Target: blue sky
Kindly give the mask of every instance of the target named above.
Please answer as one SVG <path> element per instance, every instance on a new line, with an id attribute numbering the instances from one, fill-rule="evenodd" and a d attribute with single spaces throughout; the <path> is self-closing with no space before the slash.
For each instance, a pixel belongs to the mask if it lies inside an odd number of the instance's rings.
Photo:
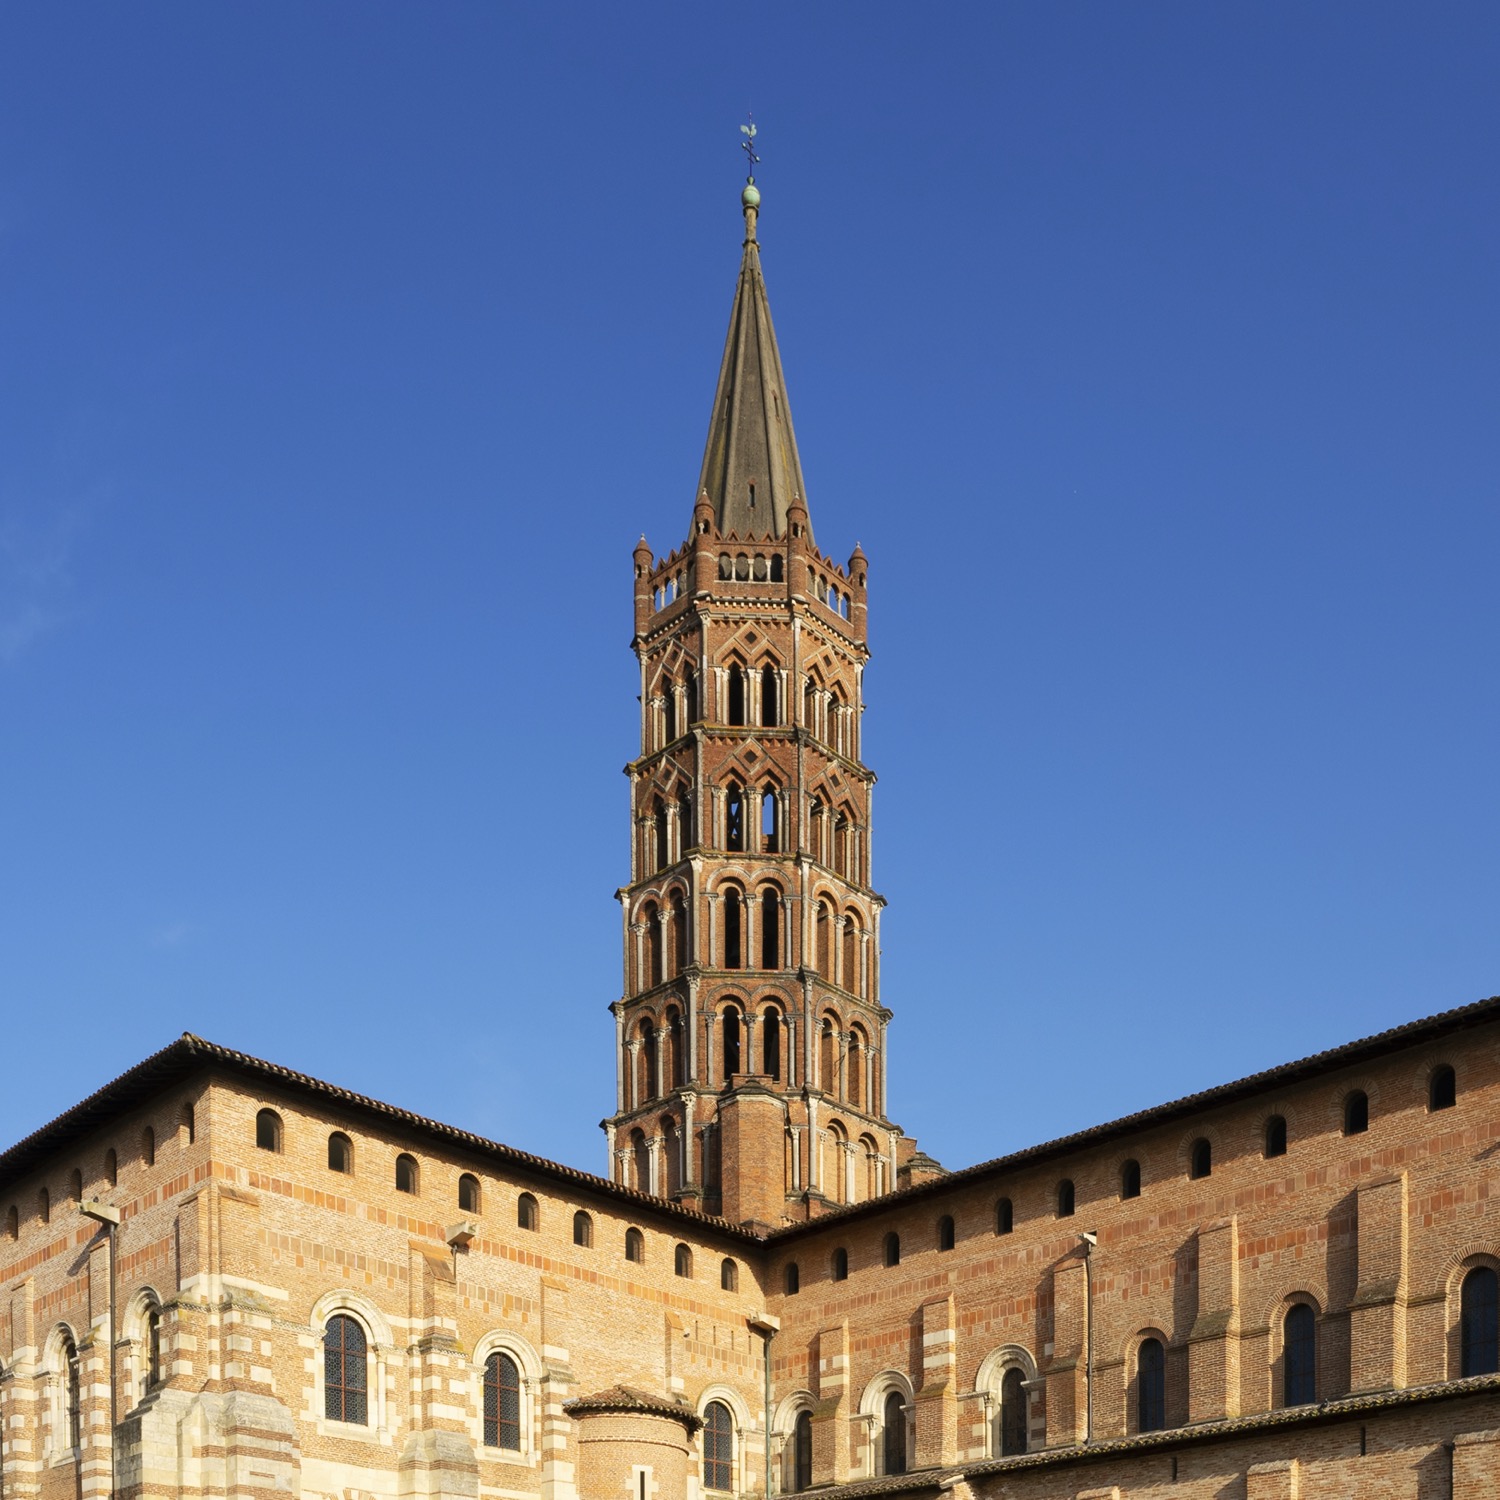
<path id="1" fill-rule="evenodd" d="M 1493 5 L 270 5 L 8 6 L 0 17 L 0 696 L 0 1142 L 13 1141 L 185 1029 L 580 1166 L 602 1167 L 620 945 L 613 891 L 627 876 L 625 764 L 636 743 L 629 553 L 641 530 L 663 552 L 685 533 L 738 261 L 739 122 L 751 106 L 761 127 L 764 260 L 820 545 L 870 554 L 872 650 L 865 747 L 874 769 L 893 1116 L 955 1167 L 1500 991 L 1497 414 L 1500 410 L 1500 13 Z"/>

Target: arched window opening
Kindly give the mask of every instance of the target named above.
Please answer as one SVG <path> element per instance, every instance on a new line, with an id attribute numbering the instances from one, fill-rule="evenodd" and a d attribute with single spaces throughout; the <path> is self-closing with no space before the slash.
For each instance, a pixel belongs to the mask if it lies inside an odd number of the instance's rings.
<path id="1" fill-rule="evenodd" d="M 593 1222 L 591 1216 L 583 1210 L 577 1210 L 573 1217 L 573 1242 L 575 1246 L 586 1248 L 592 1248 L 593 1242 Z"/>
<path id="2" fill-rule="evenodd" d="M 1430 1111 L 1437 1111 L 1454 1107 L 1456 1103 L 1456 1073 L 1451 1065 L 1443 1064 L 1434 1069 L 1429 1082 L 1429 1095 L 1428 1106 Z"/>
<path id="3" fill-rule="evenodd" d="M 676 1247 L 674 1253 L 674 1272 L 676 1276 L 690 1279 L 693 1274 L 693 1259 L 691 1250 L 686 1244 L 680 1243 Z"/>
<path id="4" fill-rule="evenodd" d="M 81 1171 L 75 1168 L 69 1178 L 69 1198 L 76 1203 L 81 1202 L 83 1197 L 83 1184 Z"/>
<path id="5" fill-rule="evenodd" d="M 684 898 L 680 891 L 673 891 L 670 900 L 673 952 L 673 975 L 680 975 L 688 966 L 688 931 L 687 910 Z"/>
<path id="6" fill-rule="evenodd" d="M 779 698 L 780 684 L 778 671 L 772 666 L 768 664 L 762 668 L 761 679 L 761 714 L 762 724 L 767 727 L 779 726 L 781 720 Z"/>
<path id="7" fill-rule="evenodd" d="M 777 790 L 774 785 L 768 784 L 762 789 L 761 804 L 761 847 L 764 852 L 771 853 L 778 852 L 780 848 L 779 824 L 780 816 L 780 806 Z"/>
<path id="8" fill-rule="evenodd" d="M 631 1134 L 631 1160 L 634 1177 L 633 1187 L 643 1192 L 652 1192 L 651 1170 L 649 1146 L 643 1131 L 635 1128 Z"/>
<path id="9" fill-rule="evenodd" d="M 1137 1429 L 1141 1432 L 1165 1430 L 1165 1351 L 1162 1342 L 1153 1336 L 1142 1341 L 1137 1354 Z"/>
<path id="10" fill-rule="evenodd" d="M 182 1126 L 185 1137 L 185 1144 L 190 1145 L 194 1144 L 196 1140 L 196 1127 L 195 1108 L 192 1102 L 185 1102 L 182 1107 Z"/>
<path id="11" fill-rule="evenodd" d="M 644 976 L 644 987 L 653 987 L 663 982 L 663 933 L 658 909 L 653 902 L 642 909 L 641 917 L 645 928 L 646 956 L 646 972 Z"/>
<path id="12" fill-rule="evenodd" d="M 741 894 L 735 886 L 727 886 L 724 891 L 724 968 L 729 969 L 738 969 L 742 967 L 743 908 Z"/>
<path id="13" fill-rule="evenodd" d="M 683 686 L 685 729 L 700 720 L 699 706 L 698 683 L 696 675 L 690 668 L 684 671 Z"/>
<path id="14" fill-rule="evenodd" d="M 154 1300 L 147 1309 L 144 1330 L 145 1357 L 144 1386 L 148 1391 L 161 1383 L 162 1377 L 161 1342 L 161 1308 Z"/>
<path id="15" fill-rule="evenodd" d="M 257 1148 L 278 1153 L 282 1150 L 282 1122 L 280 1117 L 274 1110 L 264 1108 L 258 1111 L 256 1118 L 256 1133 L 255 1140 Z"/>
<path id="16" fill-rule="evenodd" d="M 817 907 L 816 926 L 816 951 L 818 971 L 822 977 L 831 981 L 833 977 L 832 922 L 832 913 L 826 904 L 820 902 Z"/>
<path id="17" fill-rule="evenodd" d="M 19 1214 L 16 1206 L 12 1205 L 6 1210 L 5 1221 L 5 1228 L 6 1236 L 12 1241 L 17 1241 L 19 1237 Z"/>
<path id="18" fill-rule="evenodd" d="M 535 1232 L 539 1226 L 539 1212 L 537 1200 L 530 1193 L 523 1193 L 518 1197 L 517 1210 L 517 1224 L 520 1229 Z"/>
<path id="19" fill-rule="evenodd" d="M 731 1006 L 724 1011 L 722 1023 L 723 1057 L 723 1081 L 727 1084 L 732 1080 L 733 1076 L 742 1072 L 741 1061 L 741 1022 L 739 1010 Z"/>
<path id="20" fill-rule="evenodd" d="M 340 1132 L 332 1132 L 328 1138 L 327 1157 L 327 1165 L 330 1170 L 342 1174 L 350 1174 L 352 1170 L 352 1142 L 348 1136 Z"/>
<path id="21" fill-rule="evenodd" d="M 781 909 L 778 891 L 768 887 L 762 891 L 760 926 L 761 948 L 761 967 L 766 970 L 773 970 L 780 967 L 780 949 Z"/>
<path id="22" fill-rule="evenodd" d="M 1267 1159 L 1285 1155 L 1287 1150 L 1287 1123 L 1284 1117 L 1274 1114 L 1266 1121 L 1265 1132 L 1264 1154 Z"/>
<path id="23" fill-rule="evenodd" d="M 1000 1443 L 1000 1456 L 1022 1454 L 1027 1451 L 1029 1420 L 1029 1404 L 1023 1372 L 1017 1367 L 1013 1366 L 1006 1370 L 1001 1382 Z"/>
<path id="24" fill-rule="evenodd" d="M 347 1315 L 336 1315 L 328 1320 L 324 1334 L 325 1416 L 327 1420 L 363 1425 L 368 1421 L 367 1402 L 368 1380 L 366 1335 L 362 1325 Z"/>
<path id="25" fill-rule="evenodd" d="M 1014 1223 L 1012 1201 L 1007 1197 L 1003 1197 L 998 1201 L 996 1211 L 996 1235 L 1007 1235 L 1013 1232 Z"/>
<path id="26" fill-rule="evenodd" d="M 1138 1161 L 1129 1158 L 1120 1168 L 1120 1196 L 1122 1200 L 1138 1198 L 1141 1192 L 1141 1170 Z"/>
<path id="27" fill-rule="evenodd" d="M 76 1344 L 71 1334 L 64 1334 L 60 1350 L 63 1368 L 65 1409 L 64 1413 L 67 1447 L 75 1452 L 81 1447 L 81 1376 L 79 1356 Z"/>
<path id="28" fill-rule="evenodd" d="M 657 1084 L 659 1059 L 659 1049 L 657 1032 L 649 1018 L 643 1018 L 638 1028 L 640 1073 L 639 1084 L 639 1098 L 643 1101 L 656 1097 L 658 1090 Z"/>
<path id="29" fill-rule="evenodd" d="M 480 1182 L 473 1174 L 464 1173 L 460 1176 L 458 1187 L 458 1204 L 462 1212 L 479 1214 L 481 1207 Z"/>
<path id="30" fill-rule="evenodd" d="M 669 676 L 663 680 L 661 689 L 663 701 L 663 743 L 668 746 L 678 737 L 679 731 L 677 723 L 677 709 L 674 686 Z"/>
<path id="31" fill-rule="evenodd" d="M 954 1250 L 956 1241 L 954 1218 L 948 1215 L 940 1216 L 937 1228 L 937 1249 L 941 1252 Z"/>
<path id="32" fill-rule="evenodd" d="M 1494 1269 L 1487 1266 L 1475 1266 L 1465 1275 L 1460 1292 L 1460 1375 L 1466 1377 L 1500 1372 L 1500 1279 Z"/>
<path id="33" fill-rule="evenodd" d="M 738 665 L 731 665 L 728 670 L 727 678 L 728 686 L 728 700 L 727 723 L 732 726 L 743 726 L 746 722 L 745 702 L 746 696 L 745 674 Z"/>
<path id="34" fill-rule="evenodd" d="M 862 1108 L 864 1075 L 867 1053 L 867 1038 L 858 1026 L 851 1028 L 846 1061 L 846 1098 L 852 1105 Z"/>
<path id="35" fill-rule="evenodd" d="M 800 1291 L 800 1269 L 797 1262 L 788 1262 L 784 1269 L 784 1286 L 786 1295 L 797 1295 Z"/>
<path id="36" fill-rule="evenodd" d="M 793 1492 L 800 1493 L 812 1485 L 813 1445 L 812 1414 L 805 1409 L 798 1413 L 795 1423 L 793 1438 L 794 1451 L 792 1484 Z"/>
<path id="37" fill-rule="evenodd" d="M 836 1092 L 837 1082 L 837 1032 L 833 1019 L 825 1016 L 821 1024 L 819 1036 L 819 1086 L 825 1093 L 832 1094 Z"/>
<path id="38" fill-rule="evenodd" d="M 849 1262 L 847 1248 L 839 1247 L 834 1250 L 832 1257 L 832 1280 L 841 1281 L 848 1279 L 849 1269 Z"/>
<path id="39" fill-rule="evenodd" d="M 1068 1179 L 1064 1179 L 1057 1185 L 1056 1196 L 1056 1212 L 1058 1217 L 1071 1217 L 1075 1211 L 1075 1188 L 1073 1182 Z"/>
<path id="40" fill-rule="evenodd" d="M 744 795 L 742 790 L 736 783 L 730 783 L 726 791 L 725 801 L 726 837 L 725 848 L 732 852 L 743 852 L 746 848 Z"/>
<path id="41" fill-rule="evenodd" d="M 111 1187 L 118 1185 L 118 1161 L 117 1154 L 114 1148 L 109 1148 L 105 1154 L 105 1179 Z"/>
<path id="42" fill-rule="evenodd" d="M 775 1006 L 766 1008 L 761 1018 L 763 1065 L 763 1073 L 775 1081 L 781 1081 L 781 1045 L 782 1019 L 780 1011 Z"/>
<path id="43" fill-rule="evenodd" d="M 721 1263 L 721 1289 L 732 1292 L 737 1290 L 738 1284 L 738 1270 L 736 1261 L 731 1258 L 725 1258 Z"/>
<path id="44" fill-rule="evenodd" d="M 1354 1090 L 1345 1098 L 1343 1120 L 1343 1135 L 1349 1136 L 1367 1131 L 1369 1119 L 1368 1100 L 1367 1096 L 1362 1090 Z"/>
<path id="45" fill-rule="evenodd" d="M 733 1487 L 734 1446 L 732 1418 L 729 1409 L 722 1401 L 709 1402 L 704 1414 L 703 1436 L 703 1484 L 706 1490 L 726 1492 Z"/>
<path id="46" fill-rule="evenodd" d="M 488 1447 L 518 1452 L 521 1448 L 521 1385 L 519 1367 L 507 1353 L 495 1352 L 488 1357 L 484 1370 L 483 1401 L 484 1444 Z"/>
<path id="47" fill-rule="evenodd" d="M 901 1256 L 900 1238 L 898 1233 L 891 1231 L 886 1234 L 883 1241 L 883 1256 L 884 1264 L 888 1269 L 899 1265 Z"/>
<path id="48" fill-rule="evenodd" d="M 644 1236 L 638 1228 L 632 1227 L 627 1229 L 624 1242 L 625 1254 L 627 1261 L 638 1264 L 643 1264 L 645 1259 L 644 1251 L 645 1247 Z"/>
<path id="49" fill-rule="evenodd" d="M 842 940 L 843 950 L 843 987 L 850 992 L 858 994 L 862 992 L 859 963 L 860 927 L 852 915 L 845 915 Z"/>
<path id="50" fill-rule="evenodd" d="M 51 1207 L 51 1199 L 49 1190 L 44 1186 L 38 1193 L 38 1216 L 41 1223 L 46 1224 L 50 1223 Z"/>
<path id="51" fill-rule="evenodd" d="M 904 1397 L 900 1391 L 891 1391 L 885 1398 L 883 1406 L 883 1474 L 888 1475 L 901 1475 L 907 1472 L 906 1412 Z"/>
<path id="52" fill-rule="evenodd" d="M 681 851 L 684 854 L 698 845 L 698 838 L 692 810 L 692 802 L 689 794 L 685 793 L 678 800 L 678 826 Z"/>
<path id="53" fill-rule="evenodd" d="M 1211 1143 L 1205 1138 L 1200 1138 L 1194 1141 L 1190 1149 L 1189 1176 L 1193 1179 L 1202 1179 L 1210 1176 L 1212 1169 L 1212 1152 Z"/>
<path id="54" fill-rule="evenodd" d="M 1288 1310 L 1283 1324 L 1283 1406 L 1309 1405 L 1316 1401 L 1316 1320 L 1313 1308 L 1305 1303 L 1297 1303 Z"/>
<path id="55" fill-rule="evenodd" d="M 144 1164 L 148 1167 L 154 1166 L 156 1159 L 156 1139 L 154 1129 L 149 1126 L 144 1129 L 142 1137 L 142 1155 Z"/>
<path id="56" fill-rule="evenodd" d="M 665 1013 L 662 1043 L 665 1051 L 668 1088 L 679 1088 L 684 1083 L 684 1053 L 682 1019 L 677 1007 L 669 1007 Z"/>
<path id="57" fill-rule="evenodd" d="M 418 1163 L 412 1156 L 403 1153 L 397 1157 L 395 1167 L 395 1187 L 398 1192 L 415 1195 L 419 1189 L 419 1174 Z"/>
<path id="58" fill-rule="evenodd" d="M 670 850 L 667 809 L 661 799 L 657 798 L 654 804 L 653 817 L 654 868 L 658 870 L 665 869 L 670 862 Z"/>

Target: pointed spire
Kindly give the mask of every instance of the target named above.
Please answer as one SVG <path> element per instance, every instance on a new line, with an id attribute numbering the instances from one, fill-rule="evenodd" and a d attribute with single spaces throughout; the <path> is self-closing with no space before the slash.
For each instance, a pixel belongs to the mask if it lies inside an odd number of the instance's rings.
<path id="1" fill-rule="evenodd" d="M 746 229 L 741 264 L 698 490 L 712 505 L 720 534 L 778 538 L 786 534 L 788 509 L 796 497 L 805 501 L 804 485 L 779 354 L 760 264 L 756 229 L 761 195 L 751 176 L 741 196 Z"/>

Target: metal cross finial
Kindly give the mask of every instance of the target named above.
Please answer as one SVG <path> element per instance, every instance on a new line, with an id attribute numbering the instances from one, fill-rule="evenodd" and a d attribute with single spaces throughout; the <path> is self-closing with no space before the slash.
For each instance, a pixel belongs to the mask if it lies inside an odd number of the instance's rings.
<path id="1" fill-rule="evenodd" d="M 754 168 L 759 163 L 760 159 L 754 148 L 754 142 L 757 132 L 757 128 L 753 120 L 753 113 L 747 112 L 749 123 L 740 126 L 741 133 L 745 138 L 740 144 L 746 154 L 749 167 L 749 180 L 753 181 Z"/>

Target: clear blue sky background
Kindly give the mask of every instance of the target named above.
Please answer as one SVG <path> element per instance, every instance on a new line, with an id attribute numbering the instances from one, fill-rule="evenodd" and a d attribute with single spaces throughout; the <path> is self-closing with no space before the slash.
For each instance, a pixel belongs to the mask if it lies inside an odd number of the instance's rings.
<path id="1" fill-rule="evenodd" d="M 740 246 L 738 124 L 749 105 L 761 124 L 764 257 L 820 544 L 838 556 L 866 547 L 872 592 L 866 747 L 874 769 L 894 1115 L 947 1165 L 966 1164 L 1500 990 L 1497 415 L 1500 411 L 1500 7 L 1486 5 L 34 5 L 0 13 L 0 1142 L 13 1141 L 185 1029 L 574 1164 L 601 1167 L 620 945 L 614 890 L 628 874 L 624 764 L 637 742 L 629 553 L 641 530 L 664 552 L 686 531 Z"/>

